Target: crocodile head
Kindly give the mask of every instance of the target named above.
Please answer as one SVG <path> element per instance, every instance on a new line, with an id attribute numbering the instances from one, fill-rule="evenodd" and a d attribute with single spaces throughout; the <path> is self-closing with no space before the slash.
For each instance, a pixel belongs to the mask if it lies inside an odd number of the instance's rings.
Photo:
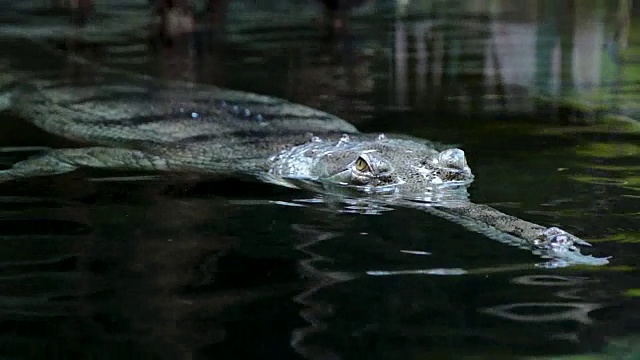
<path id="1" fill-rule="evenodd" d="M 325 185 L 334 185 L 367 193 L 392 193 L 407 198 L 422 198 L 433 193 L 434 189 L 466 187 L 474 178 L 467 164 L 463 150 L 454 148 L 438 151 L 431 144 L 417 140 L 387 138 L 383 135 L 374 138 L 355 134 L 353 139 L 344 134 L 340 140 L 332 141 L 315 138 L 309 142 L 285 151 L 271 158 L 270 174 L 291 182 L 312 181 Z"/>

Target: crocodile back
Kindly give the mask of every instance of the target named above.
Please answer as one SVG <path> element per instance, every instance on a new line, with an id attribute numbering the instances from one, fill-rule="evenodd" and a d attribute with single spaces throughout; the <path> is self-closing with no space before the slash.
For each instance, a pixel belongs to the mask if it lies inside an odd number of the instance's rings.
<path id="1" fill-rule="evenodd" d="M 96 144 L 115 146 L 142 146 L 148 143 L 162 144 L 187 141 L 192 138 L 217 138 L 223 141 L 248 135 L 273 137 L 297 135 L 311 133 L 319 135 L 330 133 L 359 133 L 354 126 L 333 115 L 279 98 L 225 89 L 210 85 L 197 84 L 181 81 L 169 81 L 104 67 L 74 56 L 58 62 L 45 72 L 39 71 L 27 76 L 22 76 L 18 84 L 12 79 L 11 98 L 3 97 L 4 101 L 16 115 L 49 132 L 74 140 Z M 35 44 L 24 45 L 39 47 L 38 52 L 60 58 L 64 53 Z M 9 70 L 4 77 L 14 79 Z"/>

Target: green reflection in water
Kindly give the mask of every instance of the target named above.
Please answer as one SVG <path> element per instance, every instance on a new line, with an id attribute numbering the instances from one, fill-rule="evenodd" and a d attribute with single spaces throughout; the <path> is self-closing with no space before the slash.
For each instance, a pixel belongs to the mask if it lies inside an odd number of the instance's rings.
<path id="1" fill-rule="evenodd" d="M 571 179 L 581 182 L 586 183 L 600 185 L 617 185 L 624 186 L 624 188 L 629 188 L 631 189 L 640 187 L 640 176 L 633 176 L 618 178 L 613 178 L 609 175 L 610 176 L 572 176 Z"/>
<path id="2" fill-rule="evenodd" d="M 594 142 L 579 147 L 575 152 L 579 156 L 601 158 L 613 158 L 631 156 L 638 156 L 640 153 L 640 145 L 629 143 L 608 143 Z"/>
<path id="3" fill-rule="evenodd" d="M 628 297 L 640 297 L 640 288 L 634 288 L 630 289 L 627 289 L 623 294 Z"/>
<path id="4" fill-rule="evenodd" d="M 610 236 L 598 239 L 589 239 L 588 241 L 593 243 L 604 242 L 628 243 L 640 243 L 640 233 L 619 233 Z"/>
<path id="5" fill-rule="evenodd" d="M 626 272 L 637 271 L 636 267 L 626 265 L 612 266 L 595 266 L 581 265 L 577 265 L 566 269 L 570 272 L 576 272 L 583 273 L 584 271 L 603 272 L 603 271 L 610 272 Z"/>
<path id="6" fill-rule="evenodd" d="M 616 134 L 627 134 L 640 133 L 640 123 L 625 116 L 613 115 L 607 115 L 602 122 L 600 122 L 587 126 L 548 126 L 540 129 L 536 132 L 541 135 L 562 135 L 585 134 L 599 133 Z"/>
<path id="7" fill-rule="evenodd" d="M 636 335 L 614 339 L 609 341 L 605 348 L 599 353 L 563 356 L 537 357 L 529 357 L 528 360 L 540 360 L 544 359 L 549 360 L 621 360 L 632 360 L 640 358 L 640 336 Z"/>

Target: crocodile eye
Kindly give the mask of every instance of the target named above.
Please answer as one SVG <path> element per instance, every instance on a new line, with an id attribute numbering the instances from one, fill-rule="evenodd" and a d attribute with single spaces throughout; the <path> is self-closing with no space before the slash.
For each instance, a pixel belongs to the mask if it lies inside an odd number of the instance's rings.
<path id="1" fill-rule="evenodd" d="M 369 165 L 366 160 L 365 161 L 362 157 L 358 157 L 358 158 L 355 162 L 355 169 L 360 172 L 371 172 L 370 166 Z"/>

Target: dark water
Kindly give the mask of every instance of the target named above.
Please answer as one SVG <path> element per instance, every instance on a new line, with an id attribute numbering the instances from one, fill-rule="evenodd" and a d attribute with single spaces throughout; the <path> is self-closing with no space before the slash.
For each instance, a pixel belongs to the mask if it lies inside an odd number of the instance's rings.
<path id="1" fill-rule="evenodd" d="M 640 329 L 638 269 L 640 162 L 639 123 L 623 118 L 637 113 L 639 72 L 635 63 L 621 64 L 615 55 L 616 4 L 594 1 L 491 2 L 491 12 L 479 2 L 427 2 L 411 5 L 405 14 L 393 2 L 377 1 L 355 10 L 348 35 L 327 40 L 313 23 L 318 10 L 307 2 L 269 4 L 237 1 L 231 5 L 225 37 L 201 32 L 183 39 L 171 49 L 154 50 L 139 29 L 147 10 L 142 5 L 114 6 L 93 20 L 108 24 L 83 41 L 49 41 L 111 66 L 167 78 L 179 78 L 288 98 L 340 115 L 365 131 L 404 133 L 462 146 L 477 178 L 469 191 L 473 200 L 536 223 L 563 228 L 594 243 L 593 254 L 612 257 L 610 266 L 539 269 L 540 258 L 529 252 L 502 244 L 415 209 L 393 208 L 371 216 L 343 205 L 324 202 L 315 194 L 259 184 L 163 177 L 141 180 L 118 172 L 83 170 L 67 175 L 0 185 L 0 354 L 7 359 L 71 358 L 226 359 L 246 358 L 313 359 L 513 358 L 578 354 L 612 350 L 628 354 Z M 6 166 L 38 150 L 28 146 L 63 146 L 67 144 L 3 114 L 0 130 L 0 164 Z M 65 18 L 48 16 L 33 19 L 31 33 L 47 24 L 64 24 Z M 136 30 L 114 35 L 107 31 L 116 24 Z M 631 54 L 639 46 L 632 27 L 628 41 Z M 46 59 L 25 56 L 24 61 L 45 67 Z M 21 19 L 15 27 L 3 27 L 4 35 L 25 26 Z"/>

